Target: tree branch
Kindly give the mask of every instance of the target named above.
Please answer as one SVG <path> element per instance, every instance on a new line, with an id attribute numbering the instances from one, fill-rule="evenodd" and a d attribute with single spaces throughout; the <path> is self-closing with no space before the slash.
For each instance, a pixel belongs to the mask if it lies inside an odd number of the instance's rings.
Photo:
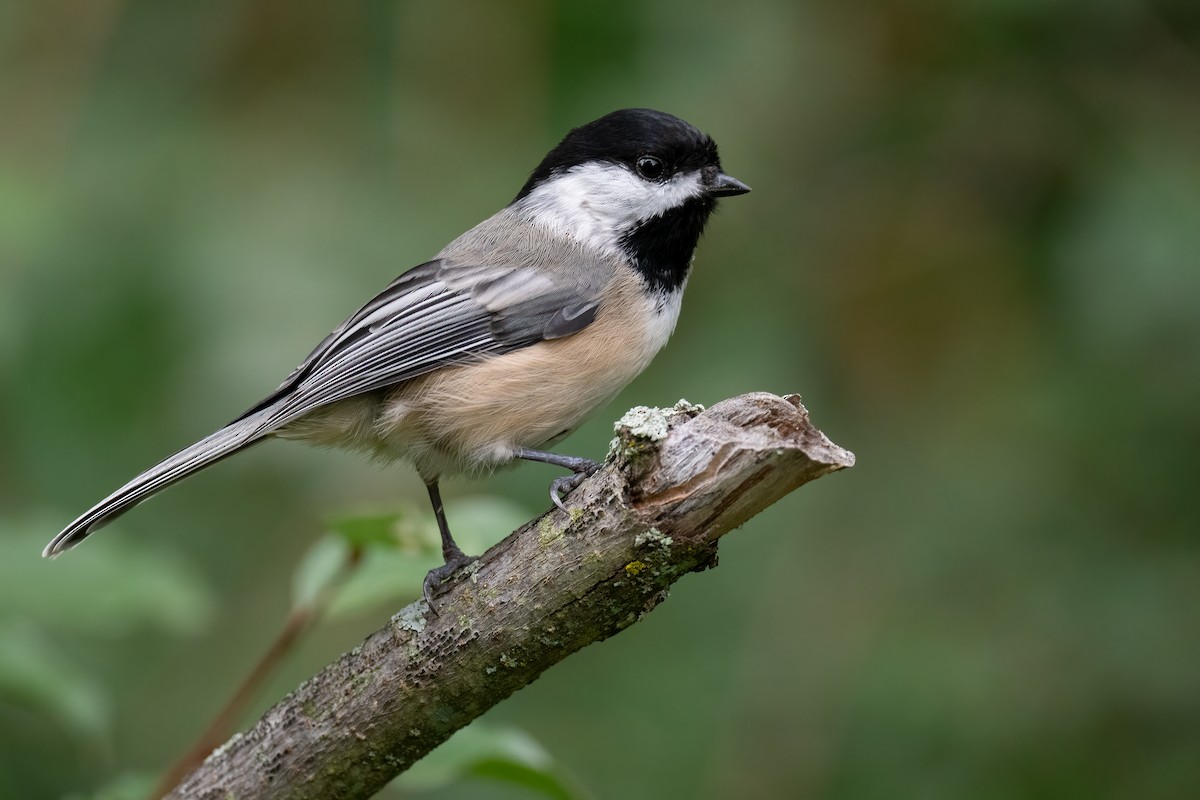
<path id="1" fill-rule="evenodd" d="M 553 509 L 494 546 L 437 599 L 435 614 L 421 600 L 403 609 L 383 627 L 268 710 L 249 732 L 232 737 L 170 794 L 170 798 L 366 798 L 469 722 L 571 653 L 633 624 L 665 598 L 669 586 L 685 573 L 715 566 L 719 538 L 802 484 L 854 464 L 854 457 L 812 427 L 798 397 L 755 393 L 725 401 L 703 412 L 682 403 L 673 409 L 634 409 L 618 422 L 618 436 L 607 464 L 568 497 L 569 514 Z"/>

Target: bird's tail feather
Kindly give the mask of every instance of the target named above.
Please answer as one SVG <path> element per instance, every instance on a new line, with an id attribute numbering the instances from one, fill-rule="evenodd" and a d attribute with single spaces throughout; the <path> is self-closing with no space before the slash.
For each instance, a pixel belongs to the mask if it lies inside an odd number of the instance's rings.
<path id="1" fill-rule="evenodd" d="M 262 439 L 276 427 L 268 421 L 275 409 L 268 407 L 238 420 L 178 452 L 138 475 L 71 523 L 50 542 L 43 551 L 43 557 L 53 557 L 73 547 L 93 532 L 168 486 Z"/>

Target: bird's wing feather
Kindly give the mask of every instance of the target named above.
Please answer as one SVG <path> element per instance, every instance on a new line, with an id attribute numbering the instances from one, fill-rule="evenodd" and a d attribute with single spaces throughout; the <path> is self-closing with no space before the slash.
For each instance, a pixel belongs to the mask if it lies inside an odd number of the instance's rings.
<path id="1" fill-rule="evenodd" d="M 275 404 L 271 425 L 282 426 L 324 405 L 399 383 L 444 366 L 462 364 L 580 331 L 593 320 L 600 300 L 529 267 L 461 265 L 441 260 L 426 263 L 401 276 L 333 332 L 297 369 L 272 396 L 247 413 Z"/>

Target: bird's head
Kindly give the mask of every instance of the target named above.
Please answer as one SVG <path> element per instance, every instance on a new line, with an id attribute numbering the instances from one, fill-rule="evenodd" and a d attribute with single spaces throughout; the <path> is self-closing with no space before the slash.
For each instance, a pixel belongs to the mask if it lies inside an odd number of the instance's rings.
<path id="1" fill-rule="evenodd" d="M 667 113 L 646 109 L 619 110 L 572 130 L 538 165 L 511 205 L 560 235 L 578 242 L 581 246 L 619 253 L 632 260 L 653 288 L 674 289 L 683 283 L 699 236 L 719 197 L 740 195 L 751 188 L 723 172 L 714 140 L 690 124 Z"/>

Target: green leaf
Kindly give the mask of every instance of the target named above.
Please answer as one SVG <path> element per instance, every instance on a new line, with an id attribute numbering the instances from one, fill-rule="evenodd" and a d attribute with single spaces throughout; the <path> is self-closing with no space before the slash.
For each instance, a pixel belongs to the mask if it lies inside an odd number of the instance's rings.
<path id="1" fill-rule="evenodd" d="M 339 535 L 331 534 L 319 538 L 307 551 L 297 567 L 293 577 L 292 605 L 294 610 L 314 605 L 321 594 L 330 589 L 342 574 L 351 559 L 351 545 Z"/>
<path id="2" fill-rule="evenodd" d="M 25 706 L 53 717 L 69 730 L 83 738 L 99 741 L 108 730 L 111 711 L 105 692 L 90 675 L 77 667 L 38 631 L 28 624 L 9 622 L 0 627 L 0 640 L 5 644 L 0 650 L 0 697 L 12 704 Z"/>
<path id="3" fill-rule="evenodd" d="M 485 759 L 472 766 L 469 774 L 482 778 L 515 785 L 531 790 L 537 794 L 558 800 L 575 800 L 586 796 L 582 789 L 559 769 L 543 768 L 535 768 L 512 760 L 498 759 Z"/>
<path id="4" fill-rule="evenodd" d="M 214 609 L 213 600 L 207 588 L 184 563 L 144 542 L 135 544 L 113 536 L 101 547 L 81 547 L 54 561 L 41 558 L 41 549 L 58 527 L 45 516 L 23 521 L 0 520 L 0 609 L 19 610 L 21 618 L 59 629 L 89 633 L 122 634 L 141 628 L 156 628 L 176 633 L 196 633 L 207 627 Z"/>
<path id="5" fill-rule="evenodd" d="M 330 519 L 328 526 L 331 533 L 341 537 L 349 546 L 364 549 L 372 547 L 411 549 L 424 547 L 425 536 L 424 523 L 412 504 L 403 504 L 390 510 L 339 516 Z"/>
<path id="6" fill-rule="evenodd" d="M 503 782 L 527 788 L 541 796 L 563 800 L 573 800 L 589 796 L 535 739 L 519 728 L 475 722 L 462 730 L 395 780 L 391 785 L 408 792 L 443 788 L 468 778 L 479 778 Z"/>
<path id="7" fill-rule="evenodd" d="M 147 800 L 157 785 L 157 776 L 143 773 L 126 773 L 118 776 L 92 795 L 91 800 Z"/>
<path id="8" fill-rule="evenodd" d="M 373 517 L 359 517 L 337 520 L 331 526 L 334 532 L 341 536 L 348 544 L 363 547 L 377 545 L 393 547 L 397 545 L 399 538 L 397 528 L 402 519 L 402 514 L 387 514 Z"/>

